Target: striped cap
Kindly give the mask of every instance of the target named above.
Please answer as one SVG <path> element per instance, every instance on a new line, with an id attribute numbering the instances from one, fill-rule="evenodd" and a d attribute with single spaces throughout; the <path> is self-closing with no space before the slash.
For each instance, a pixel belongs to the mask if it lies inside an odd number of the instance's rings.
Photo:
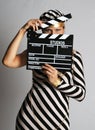
<path id="1" fill-rule="evenodd" d="M 64 16 L 64 14 L 57 10 L 48 10 L 48 11 L 43 13 L 40 17 L 39 19 L 46 22 L 50 20 L 52 20 L 62 16 Z"/>

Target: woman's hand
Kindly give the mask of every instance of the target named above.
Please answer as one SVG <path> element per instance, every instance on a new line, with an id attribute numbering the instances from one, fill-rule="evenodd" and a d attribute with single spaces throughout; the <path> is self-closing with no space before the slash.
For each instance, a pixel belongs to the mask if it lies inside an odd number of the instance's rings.
<path id="1" fill-rule="evenodd" d="M 46 64 L 42 66 L 42 68 L 43 72 L 47 75 L 49 82 L 56 87 L 61 83 L 61 81 L 59 77 L 58 76 L 58 71 L 52 66 L 48 64 Z"/>
<path id="2" fill-rule="evenodd" d="M 31 19 L 22 27 L 25 31 L 26 33 L 27 29 L 32 28 L 33 28 L 33 31 L 37 31 L 39 26 L 41 26 L 42 22 L 41 20 L 37 19 Z"/>

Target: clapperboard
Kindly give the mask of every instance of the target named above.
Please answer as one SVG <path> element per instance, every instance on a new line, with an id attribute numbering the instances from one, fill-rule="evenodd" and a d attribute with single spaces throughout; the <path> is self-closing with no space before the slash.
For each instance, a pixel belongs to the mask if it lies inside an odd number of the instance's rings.
<path id="1" fill-rule="evenodd" d="M 33 32 L 30 28 L 27 33 L 27 68 L 28 70 L 37 69 L 41 69 L 41 66 L 46 63 L 47 63 L 53 66 L 57 69 L 62 72 L 71 71 L 72 59 L 73 40 L 73 35 L 61 34 L 51 34 L 39 33 Z M 42 25 L 42 28 L 45 28 L 51 25 L 56 24 L 56 23 L 61 21 L 65 21 L 69 19 L 70 18 L 62 16 L 55 20 L 51 20 L 48 22 Z"/>

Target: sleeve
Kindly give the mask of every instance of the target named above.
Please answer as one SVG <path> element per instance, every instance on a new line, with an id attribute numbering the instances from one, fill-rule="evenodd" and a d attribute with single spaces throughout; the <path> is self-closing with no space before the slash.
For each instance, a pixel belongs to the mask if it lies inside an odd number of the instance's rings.
<path id="1" fill-rule="evenodd" d="M 82 101 L 85 97 L 86 92 L 85 85 L 84 69 L 83 63 L 82 61 L 82 57 L 80 53 L 78 52 L 77 51 L 75 55 L 74 53 L 73 59 L 72 70 L 72 72 L 66 72 L 65 74 L 59 73 L 59 75 L 62 79 L 62 80 L 61 84 L 57 86 L 57 89 L 62 92 L 67 96 L 75 99 L 79 101 Z"/>

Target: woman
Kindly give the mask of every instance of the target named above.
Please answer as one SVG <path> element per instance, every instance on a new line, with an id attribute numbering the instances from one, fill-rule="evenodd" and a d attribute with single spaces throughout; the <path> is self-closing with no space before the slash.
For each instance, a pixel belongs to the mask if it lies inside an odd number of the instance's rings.
<path id="1" fill-rule="evenodd" d="M 21 107 L 17 116 L 16 125 L 16 130 L 69 130 L 70 126 L 69 119 L 69 98 L 73 98 L 77 100 L 77 101 L 81 101 L 84 99 L 85 95 L 85 83 L 84 76 L 82 59 L 81 54 L 77 51 L 73 51 L 72 54 L 72 72 L 74 73 L 67 72 L 64 74 L 61 73 L 52 66 L 48 64 L 43 65 L 41 70 L 33 70 L 33 85 L 31 89 L 28 93 Z M 42 14 L 39 19 L 32 19 L 27 22 L 18 32 L 17 34 L 10 44 L 7 50 L 3 59 L 3 64 L 8 67 L 14 68 L 21 67 L 25 65 L 26 65 L 27 59 L 27 50 L 26 50 L 19 54 L 17 54 L 18 49 L 22 39 L 28 29 L 31 27 L 33 28 L 33 31 L 37 31 L 39 26 L 43 23 L 49 20 L 57 18 L 64 15 L 59 11 L 57 10 L 48 10 L 48 11 Z M 64 22 L 60 22 L 57 26 L 51 26 L 42 30 L 44 32 L 42 33 L 57 34 L 64 34 L 65 28 L 65 24 Z"/>

